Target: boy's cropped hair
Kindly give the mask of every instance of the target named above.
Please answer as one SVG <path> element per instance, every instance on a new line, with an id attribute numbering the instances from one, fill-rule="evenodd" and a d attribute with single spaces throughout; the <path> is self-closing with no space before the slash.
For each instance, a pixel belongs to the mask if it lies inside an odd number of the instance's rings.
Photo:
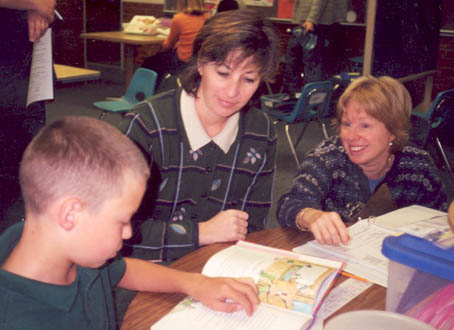
<path id="1" fill-rule="evenodd" d="M 121 193 L 125 172 L 129 170 L 137 174 L 138 179 L 147 180 L 150 174 L 148 166 L 142 153 L 130 139 L 114 127 L 107 123 L 91 117 L 75 116 L 69 116 L 55 122 L 43 128 L 28 146 L 23 156 L 20 168 L 20 182 L 27 212 L 31 212 L 38 215 L 43 213 L 51 203 L 60 197 L 69 196 L 80 198 L 89 210 L 96 211 L 104 200 L 117 196 Z"/>

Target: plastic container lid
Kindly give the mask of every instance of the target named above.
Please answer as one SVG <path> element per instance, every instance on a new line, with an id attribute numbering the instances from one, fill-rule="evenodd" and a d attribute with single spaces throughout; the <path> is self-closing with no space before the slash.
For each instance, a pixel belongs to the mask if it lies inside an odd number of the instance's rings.
<path id="1" fill-rule="evenodd" d="M 407 234 L 404 234 L 399 236 L 392 236 L 388 237 L 383 241 L 382 252 L 389 259 L 424 272 L 432 274 L 450 281 L 454 281 L 454 248 L 444 249 L 437 246 L 428 240 Z"/>
<path id="2" fill-rule="evenodd" d="M 360 311 L 355 311 L 341 314 L 328 321 L 324 327 L 324 330 L 379 330 L 388 329 L 411 330 L 436 330 L 433 327 L 423 322 L 401 314 L 386 311 L 368 310 L 362 310 Z"/>

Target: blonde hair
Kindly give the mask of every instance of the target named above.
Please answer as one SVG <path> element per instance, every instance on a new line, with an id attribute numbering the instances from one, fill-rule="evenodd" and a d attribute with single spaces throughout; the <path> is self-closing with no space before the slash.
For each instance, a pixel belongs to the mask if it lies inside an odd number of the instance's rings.
<path id="1" fill-rule="evenodd" d="M 105 200 L 121 194 L 124 183 L 124 175 L 127 170 L 132 170 L 140 179 L 147 180 L 150 174 L 149 168 L 142 153 L 130 139 L 114 127 L 107 123 L 90 117 L 69 116 L 44 127 L 32 141 L 27 148 L 23 156 L 20 168 L 20 181 L 27 212 L 39 215 L 46 211 L 50 204 L 62 196 L 72 196 L 80 198 L 90 211 L 96 211 Z"/>
<path id="2" fill-rule="evenodd" d="M 203 15 L 205 12 L 205 5 L 203 0 L 178 0 L 177 2 L 176 11 L 179 12 L 183 12 L 187 14 L 194 15 Z"/>
<path id="3" fill-rule="evenodd" d="M 391 149 L 392 153 L 398 151 L 408 144 L 409 137 L 409 133 L 411 126 L 410 118 L 412 109 L 412 104 L 410 95 L 406 88 L 399 82 L 395 79 L 387 76 L 383 76 L 378 78 L 370 76 L 363 76 L 353 81 L 347 88 L 340 98 L 337 105 L 337 115 L 339 124 L 346 110 L 347 105 L 351 102 L 362 109 L 369 115 L 384 123 L 389 132 L 395 136 Z"/>

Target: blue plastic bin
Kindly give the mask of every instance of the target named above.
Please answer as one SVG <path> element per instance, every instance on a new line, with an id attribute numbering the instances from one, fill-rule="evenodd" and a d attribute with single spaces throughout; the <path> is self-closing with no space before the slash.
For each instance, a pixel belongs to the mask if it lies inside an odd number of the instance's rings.
<path id="1" fill-rule="evenodd" d="M 425 239 L 406 234 L 398 236 L 392 236 L 385 239 L 383 243 L 382 250 L 383 255 L 390 259 L 389 265 L 387 295 L 386 296 L 386 310 L 401 313 L 405 313 L 422 300 L 447 285 L 454 282 L 454 248 L 444 249 Z"/>

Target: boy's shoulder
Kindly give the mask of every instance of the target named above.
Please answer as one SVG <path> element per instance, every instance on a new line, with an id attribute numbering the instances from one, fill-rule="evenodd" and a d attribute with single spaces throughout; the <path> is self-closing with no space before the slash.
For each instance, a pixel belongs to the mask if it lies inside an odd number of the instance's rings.
<path id="1" fill-rule="evenodd" d="M 113 309 L 112 288 L 116 285 L 123 275 L 125 270 L 124 260 L 120 259 L 109 263 L 98 269 L 78 268 L 76 280 L 71 285 L 54 285 L 22 277 L 0 269 L 0 329 L 87 329 L 90 324 L 98 324 L 95 328 L 104 329 L 107 321 L 111 325 L 115 324 L 115 314 Z M 0 263 L 4 262 L 19 241 L 23 230 L 23 222 L 11 227 L 0 236 Z M 108 328 L 115 328 L 113 325 Z"/>

